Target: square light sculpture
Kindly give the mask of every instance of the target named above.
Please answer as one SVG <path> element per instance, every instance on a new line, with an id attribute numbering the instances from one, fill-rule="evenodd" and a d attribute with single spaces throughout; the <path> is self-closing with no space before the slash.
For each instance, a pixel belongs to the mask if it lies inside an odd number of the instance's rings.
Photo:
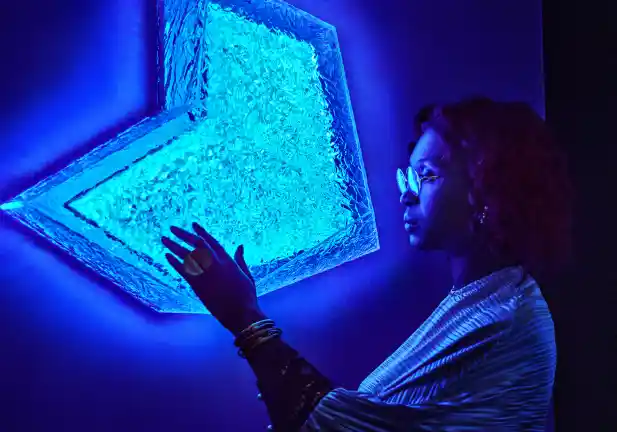
<path id="1" fill-rule="evenodd" d="M 237 246 L 244 243 L 247 262 L 255 278 L 259 296 L 380 249 L 376 226 L 335 28 L 283 2 L 275 0 L 165 0 L 159 7 L 160 43 L 159 49 L 160 113 L 142 121 L 1 206 L 3 210 L 113 282 L 151 308 L 161 312 L 208 313 L 187 285 L 167 263 L 160 238 L 173 225 L 189 228 L 194 220 L 200 222 L 232 255 Z"/>

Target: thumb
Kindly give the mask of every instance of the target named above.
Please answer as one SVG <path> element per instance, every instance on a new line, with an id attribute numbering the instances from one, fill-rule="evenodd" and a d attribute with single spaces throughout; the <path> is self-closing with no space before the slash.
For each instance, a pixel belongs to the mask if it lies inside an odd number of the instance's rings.
<path id="1" fill-rule="evenodd" d="M 234 259 L 240 268 L 253 283 L 255 281 L 254 280 L 244 258 L 244 245 L 240 245 L 237 249 L 234 255 Z"/>

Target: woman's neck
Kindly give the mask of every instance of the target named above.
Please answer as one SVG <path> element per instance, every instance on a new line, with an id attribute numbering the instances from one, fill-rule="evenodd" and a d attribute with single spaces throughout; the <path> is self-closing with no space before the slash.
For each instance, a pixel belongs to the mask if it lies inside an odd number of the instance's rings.
<path id="1" fill-rule="evenodd" d="M 486 253 L 477 252 L 463 256 L 450 256 L 449 258 L 453 283 L 454 288 L 461 288 L 494 272 L 507 267 L 514 265 L 514 263 L 508 260 L 502 259 Z"/>

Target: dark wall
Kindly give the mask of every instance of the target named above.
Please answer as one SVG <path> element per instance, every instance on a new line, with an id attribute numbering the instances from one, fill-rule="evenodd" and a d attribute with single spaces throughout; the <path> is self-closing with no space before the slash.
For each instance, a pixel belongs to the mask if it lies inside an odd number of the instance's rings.
<path id="1" fill-rule="evenodd" d="M 615 134 L 617 85 L 617 32 L 615 26 L 616 15 L 609 7 L 609 2 L 593 1 L 564 6 L 563 2 L 544 2 L 544 33 L 547 119 L 569 154 L 571 169 L 576 188 L 575 221 L 576 258 L 574 263 L 562 280 L 549 290 L 549 301 L 556 324 L 558 348 L 558 366 L 555 392 L 556 426 L 559 431 L 614 430 L 617 424 L 617 372 L 617 327 L 614 322 L 617 303 L 617 272 L 615 268 L 615 224 L 617 207 L 614 200 L 617 182 L 615 164 L 617 157 Z"/>
<path id="2" fill-rule="evenodd" d="M 262 306 L 284 328 L 287 339 L 326 373 L 345 386 L 353 387 L 414 331 L 446 293 L 451 282 L 442 257 L 414 254 L 408 248 L 393 170 L 406 163 L 406 143 L 410 135 L 410 118 L 425 103 L 447 101 L 474 94 L 527 101 L 544 113 L 540 2 L 535 0 L 330 1 L 298 0 L 292 2 L 337 26 L 341 44 L 380 235 L 381 251 L 264 297 Z M 143 309 L 7 218 L 0 215 L 0 361 L 2 365 L 0 431 L 56 431 L 191 430 L 259 431 L 267 424 L 264 408 L 255 398 L 256 390 L 249 368 L 235 354 L 231 338 L 208 316 L 160 316 Z M 152 98 L 150 29 L 151 0 L 35 0 L 28 2 L 2 2 L 0 36 L 1 58 L 0 197 L 7 197 L 58 168 L 150 110 Z"/>

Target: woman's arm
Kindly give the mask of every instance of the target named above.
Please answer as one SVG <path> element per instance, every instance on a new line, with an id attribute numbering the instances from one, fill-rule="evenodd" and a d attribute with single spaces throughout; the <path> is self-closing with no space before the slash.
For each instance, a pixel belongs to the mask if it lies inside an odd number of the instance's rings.
<path id="1" fill-rule="evenodd" d="M 499 396 L 503 392 L 497 389 L 502 382 L 505 364 L 501 358 L 495 358 L 495 348 L 510 331 L 509 322 L 500 322 L 479 327 L 438 352 L 417 371 L 420 381 L 413 380 L 405 383 L 396 391 L 402 394 L 419 386 L 426 386 L 439 389 L 437 398 L 424 399 L 415 403 L 394 403 L 371 394 L 337 388 L 294 350 L 278 337 L 280 332 L 273 339 L 265 330 L 260 330 L 268 340 L 252 349 L 241 351 L 246 357 L 257 378 L 257 383 L 275 430 L 290 431 L 336 430 L 377 431 L 410 430 L 414 427 L 426 426 L 428 430 L 439 429 L 441 424 L 478 425 L 476 420 L 487 421 L 483 414 L 490 405 L 490 400 Z M 506 349 L 508 359 L 522 355 Z M 516 363 L 519 367 L 527 363 L 522 356 Z M 480 373 L 469 374 L 481 365 Z M 491 360 L 486 359 L 492 351 Z"/>
<path id="2" fill-rule="evenodd" d="M 386 403 L 369 394 L 337 388 L 335 390 L 333 384 L 280 338 L 276 338 L 258 347 L 246 357 L 257 379 L 257 385 L 267 409 L 274 431 L 292 432 L 297 431 L 349 430 L 371 432 L 390 432 L 396 430 L 410 430 L 411 425 L 420 424 L 434 416 L 440 410 L 444 415 L 455 407 L 441 406 L 410 406 Z"/>
<path id="3" fill-rule="evenodd" d="M 321 399 L 334 388 L 331 381 L 321 374 L 317 369 L 304 359 L 293 349 L 278 337 L 276 337 L 245 353 L 247 359 L 257 379 L 257 385 L 275 431 L 296 431 L 300 429 Z"/>
<path id="4" fill-rule="evenodd" d="M 172 233 L 195 249 L 191 251 L 168 237 L 163 237 L 162 241 L 172 254 L 165 254 L 169 263 L 191 286 L 194 292 L 214 317 L 236 337 L 236 343 L 242 356 L 246 357 L 257 378 L 259 388 L 275 429 L 286 431 L 298 430 L 321 398 L 332 389 L 330 381 L 280 339 L 281 331 L 274 327 L 274 322 L 266 318 L 258 305 L 255 281 L 244 259 L 244 247 L 239 245 L 232 259 L 219 242 L 195 222 L 192 233 L 178 227 L 171 227 Z"/>

